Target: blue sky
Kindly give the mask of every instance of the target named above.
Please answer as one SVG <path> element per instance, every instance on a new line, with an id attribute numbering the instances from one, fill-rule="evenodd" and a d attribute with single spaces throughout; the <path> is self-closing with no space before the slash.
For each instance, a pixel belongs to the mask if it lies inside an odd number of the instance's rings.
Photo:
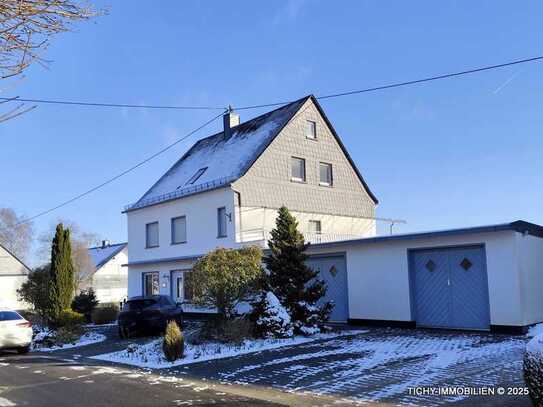
<path id="1" fill-rule="evenodd" d="M 287 0 L 268 2 L 138 1 L 110 3 L 108 15 L 55 38 L 45 57 L 53 61 L 48 70 L 34 65 L 17 86 L 3 91 L 5 95 L 38 98 L 67 99 L 142 104 L 239 106 L 295 99 L 310 93 L 319 95 L 401 81 L 543 54 L 541 45 L 543 2 L 526 2 L 520 7 L 510 2 L 396 2 Z M 518 219 L 543 223 L 542 133 L 543 117 L 543 63 L 535 63 L 439 82 L 323 101 L 322 105 L 379 201 L 378 216 L 407 219 L 408 223 L 395 229 L 401 232 L 497 223 Z M 145 158 L 209 119 L 215 112 L 136 110 L 41 105 L 32 112 L 1 125 L 0 205 L 30 216 L 72 197 Z M 149 164 L 88 197 L 35 221 L 37 234 L 60 217 L 75 220 L 82 228 L 114 241 L 126 240 L 126 220 L 120 209 L 135 200 L 196 140 L 219 129 L 219 121 Z M 263 109 L 241 112 L 242 121 L 263 113 Z M 386 233 L 386 225 L 380 225 L 379 232 Z M 98 7 L 109 5 L 100 1 Z"/>

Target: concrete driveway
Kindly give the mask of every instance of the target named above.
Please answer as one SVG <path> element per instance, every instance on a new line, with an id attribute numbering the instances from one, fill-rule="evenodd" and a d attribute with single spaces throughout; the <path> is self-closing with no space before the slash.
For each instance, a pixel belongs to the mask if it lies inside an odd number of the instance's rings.
<path id="1" fill-rule="evenodd" d="M 368 328 L 367 332 L 359 335 L 317 342 L 205 363 L 196 364 L 178 371 L 214 380 L 262 386 L 269 386 L 290 392 L 326 395 L 345 401 L 349 400 L 365 403 L 407 404 L 425 406 L 439 405 L 453 402 L 470 405 L 531 406 L 529 399 L 526 395 L 498 395 L 498 388 L 519 388 L 524 392 L 524 383 L 522 377 L 522 359 L 527 337 L 470 333 Z M 455 388 L 458 394 L 440 395 L 434 393 L 449 388 Z M 484 393 L 495 390 L 495 395 L 464 394 L 468 392 Z"/>

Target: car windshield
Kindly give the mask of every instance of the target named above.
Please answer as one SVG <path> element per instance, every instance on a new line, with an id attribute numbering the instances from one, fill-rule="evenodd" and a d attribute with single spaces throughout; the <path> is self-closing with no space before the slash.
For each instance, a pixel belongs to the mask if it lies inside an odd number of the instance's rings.
<path id="1" fill-rule="evenodd" d="M 0 321 L 8 321 L 19 320 L 23 319 L 19 314 L 13 311 L 0 311 Z"/>
<path id="2" fill-rule="evenodd" d="M 124 306 L 123 310 L 139 310 L 153 305 L 156 304 L 156 300 L 152 299 L 140 299 L 136 300 L 131 300 L 127 302 Z"/>

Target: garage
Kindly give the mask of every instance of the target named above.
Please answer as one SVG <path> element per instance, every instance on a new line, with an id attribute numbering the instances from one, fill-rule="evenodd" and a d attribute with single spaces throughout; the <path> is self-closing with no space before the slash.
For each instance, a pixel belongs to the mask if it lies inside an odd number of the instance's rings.
<path id="1" fill-rule="evenodd" d="M 488 285 L 484 246 L 469 246 L 451 248 L 416 250 L 410 252 L 410 276 L 412 284 L 413 314 L 417 327 L 486 330 L 490 328 Z"/>
<path id="2" fill-rule="evenodd" d="M 309 246 L 310 264 L 318 269 L 330 287 L 327 298 L 337 303 L 333 320 L 346 320 L 354 324 L 417 328 L 415 327 L 475 330 L 510 333 L 524 333 L 530 325 L 543 322 L 543 227 L 526 221 L 516 221 L 510 223 L 426 232 L 380 236 L 315 244 Z"/>
<path id="3" fill-rule="evenodd" d="M 326 282 L 327 290 L 325 297 L 320 301 L 319 305 L 330 301 L 334 303 L 334 307 L 330 316 L 330 321 L 335 322 L 345 322 L 349 319 L 348 304 L 348 293 L 347 278 L 345 258 L 344 254 L 332 254 L 328 255 L 316 255 L 309 258 L 306 263 L 311 268 L 319 273 L 319 277 Z"/>

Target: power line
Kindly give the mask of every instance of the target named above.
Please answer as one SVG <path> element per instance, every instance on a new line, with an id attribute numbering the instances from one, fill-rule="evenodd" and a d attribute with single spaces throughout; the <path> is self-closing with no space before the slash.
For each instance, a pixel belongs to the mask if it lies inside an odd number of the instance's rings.
<path id="1" fill-rule="evenodd" d="M 27 223 L 39 217 L 43 216 L 82 198 L 107 185 L 145 164 L 158 156 L 169 150 L 176 145 L 185 140 L 217 119 L 222 116 L 224 112 L 220 113 L 193 130 L 183 137 L 172 143 L 150 156 L 131 167 L 86 191 L 77 195 L 74 197 L 55 206 L 23 220 L 16 225 Z"/>
<path id="2" fill-rule="evenodd" d="M 352 95 L 371 92 L 417 84 L 427 82 L 450 78 L 460 76 L 472 74 L 511 66 L 543 60 L 543 56 L 534 57 L 493 65 L 474 68 L 467 70 L 419 79 L 396 83 L 356 90 L 320 96 L 316 96 L 316 99 L 320 100 Z M 238 107 L 234 110 L 244 110 L 284 105 L 293 102 L 291 101 L 287 101 L 285 102 L 280 102 L 257 105 Z"/>
<path id="3" fill-rule="evenodd" d="M 71 105 L 76 106 L 99 107 L 129 108 L 161 109 L 170 110 L 219 110 L 224 111 L 226 107 L 202 106 L 187 106 L 165 105 L 139 105 L 133 104 L 111 103 L 89 102 L 82 101 L 64 100 L 37 99 L 23 98 L 17 97 L 11 98 L 0 97 L 0 101 L 7 101 L 18 100 L 16 101 L 44 104 Z"/>

